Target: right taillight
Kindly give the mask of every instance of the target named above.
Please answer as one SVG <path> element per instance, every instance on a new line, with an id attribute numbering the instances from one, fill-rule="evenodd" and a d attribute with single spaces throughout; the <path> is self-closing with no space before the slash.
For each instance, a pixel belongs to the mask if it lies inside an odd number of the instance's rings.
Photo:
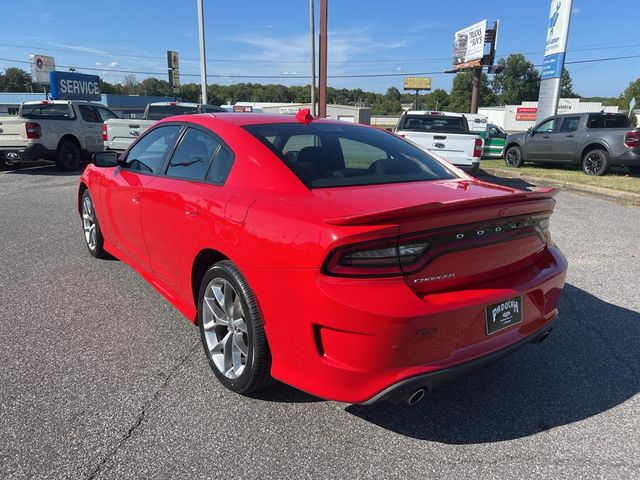
<path id="1" fill-rule="evenodd" d="M 624 142 L 627 147 L 631 148 L 635 148 L 640 147 L 640 130 L 637 130 L 626 133 Z"/>
<path id="2" fill-rule="evenodd" d="M 27 139 L 37 139 L 41 138 L 42 134 L 42 130 L 40 124 L 33 122 L 26 122 L 25 125 Z"/>
<path id="3" fill-rule="evenodd" d="M 107 126 L 106 124 L 102 124 L 102 137 L 103 141 L 108 141 L 108 131 Z"/>

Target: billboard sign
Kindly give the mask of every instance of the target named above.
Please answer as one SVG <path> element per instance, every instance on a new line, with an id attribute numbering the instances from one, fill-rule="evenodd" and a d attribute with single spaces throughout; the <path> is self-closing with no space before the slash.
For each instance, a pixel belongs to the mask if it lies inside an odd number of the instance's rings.
<path id="1" fill-rule="evenodd" d="M 485 38 L 487 26 L 487 20 L 484 20 L 456 32 L 454 36 L 453 67 L 457 69 L 480 66 L 484 53 Z"/>
<path id="2" fill-rule="evenodd" d="M 404 90 L 431 90 L 432 81 L 431 77 L 404 77 Z"/>
<path id="3" fill-rule="evenodd" d="M 539 94 L 539 104 L 537 116 L 538 122 L 557 113 L 558 104 L 561 86 L 561 79 L 564 66 L 566 49 L 572 8 L 572 0 L 551 0 L 544 57 Z"/>
<path id="4" fill-rule="evenodd" d="M 100 77 L 93 75 L 89 75 L 71 72 L 50 71 L 51 98 L 55 100 L 76 100 L 97 101 L 101 101 L 100 81 Z"/>
<path id="5" fill-rule="evenodd" d="M 30 55 L 31 71 L 32 80 L 37 83 L 42 84 L 49 84 L 49 73 L 55 70 L 55 61 L 54 57 L 41 55 Z"/>

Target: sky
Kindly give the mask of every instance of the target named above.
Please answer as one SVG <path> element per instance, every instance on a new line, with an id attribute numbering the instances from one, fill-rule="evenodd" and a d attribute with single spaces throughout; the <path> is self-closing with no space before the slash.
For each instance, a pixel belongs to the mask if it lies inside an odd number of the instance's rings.
<path id="1" fill-rule="evenodd" d="M 455 31 L 481 20 L 501 20 L 497 56 L 522 53 L 537 66 L 542 62 L 550 4 L 549 0 L 463 0 L 451 1 L 421 0 L 386 1 L 380 0 L 329 0 L 328 50 L 330 86 L 383 92 L 392 85 L 402 90 L 403 74 L 431 74 L 434 88 L 450 89 L 453 76 L 442 72 L 451 68 L 452 44 Z M 29 71 L 29 54 L 54 55 L 59 71 L 74 67 L 79 72 L 98 74 L 108 82 L 120 82 L 129 71 L 135 71 L 138 81 L 150 75 L 166 79 L 166 50 L 175 50 L 180 54 L 181 83 L 199 82 L 197 0 L 111 0 L 100 2 L 72 0 L 2 0 L 0 46 L 0 70 L 14 65 Z M 204 0 L 209 83 L 259 82 L 292 85 L 309 84 L 309 0 L 240 0 L 232 1 Z M 629 0 L 574 0 L 566 62 L 639 55 L 639 58 L 568 64 L 576 92 L 584 96 L 618 96 L 630 82 L 640 77 L 640 32 L 637 20 L 637 3 Z M 383 77 L 338 77 L 364 74 L 395 75 Z M 320 0 L 316 0 L 316 17 L 319 17 Z"/>

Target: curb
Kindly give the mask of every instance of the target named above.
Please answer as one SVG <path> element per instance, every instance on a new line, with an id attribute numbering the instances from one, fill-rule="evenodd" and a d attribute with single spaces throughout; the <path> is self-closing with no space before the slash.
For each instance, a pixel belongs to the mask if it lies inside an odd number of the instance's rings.
<path id="1" fill-rule="evenodd" d="M 633 205 L 640 206 L 640 194 L 607 188 L 581 184 L 577 183 L 543 177 L 525 175 L 503 169 L 489 168 L 482 168 L 480 169 L 489 175 L 506 178 L 520 179 L 535 184 L 563 189 L 579 193 L 588 194 Z"/>

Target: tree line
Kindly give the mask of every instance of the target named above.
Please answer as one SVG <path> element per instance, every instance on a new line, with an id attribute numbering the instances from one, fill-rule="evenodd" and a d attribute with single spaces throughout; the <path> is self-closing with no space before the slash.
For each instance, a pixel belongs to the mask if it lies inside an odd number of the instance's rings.
<path id="1" fill-rule="evenodd" d="M 513 54 L 497 63 L 505 68 L 491 79 L 483 72 L 480 90 L 480 106 L 515 104 L 537 100 L 541 77 L 537 68 L 521 54 Z M 239 83 L 231 85 L 212 84 L 207 87 L 208 103 L 218 105 L 242 101 L 296 103 L 309 103 L 310 99 L 310 86 L 288 86 L 277 84 Z M 415 94 L 402 92 L 397 87 L 389 87 L 385 93 L 370 92 L 358 88 L 352 89 L 327 87 L 327 103 L 371 107 L 373 115 L 396 115 L 401 113 L 403 105 L 413 104 L 416 99 Z M 418 95 L 419 108 L 460 112 L 469 112 L 473 71 L 464 71 L 455 75 L 450 93 L 440 88 L 428 93 Z M 169 85 L 167 81 L 151 77 L 138 81 L 134 74 L 125 76 L 120 83 L 111 83 L 101 80 L 101 92 L 107 94 L 169 96 Z M 33 82 L 30 75 L 22 69 L 11 67 L 0 73 L 0 91 L 15 92 L 43 92 L 42 86 Z M 626 110 L 632 97 L 640 101 L 640 78 L 631 83 L 618 97 L 583 97 L 584 100 L 602 101 L 604 105 L 616 105 Z M 196 83 L 182 84 L 180 97 L 183 101 L 198 102 L 200 98 L 200 85 Z M 561 98 L 581 97 L 573 89 L 573 82 L 566 68 L 563 72 Z"/>

